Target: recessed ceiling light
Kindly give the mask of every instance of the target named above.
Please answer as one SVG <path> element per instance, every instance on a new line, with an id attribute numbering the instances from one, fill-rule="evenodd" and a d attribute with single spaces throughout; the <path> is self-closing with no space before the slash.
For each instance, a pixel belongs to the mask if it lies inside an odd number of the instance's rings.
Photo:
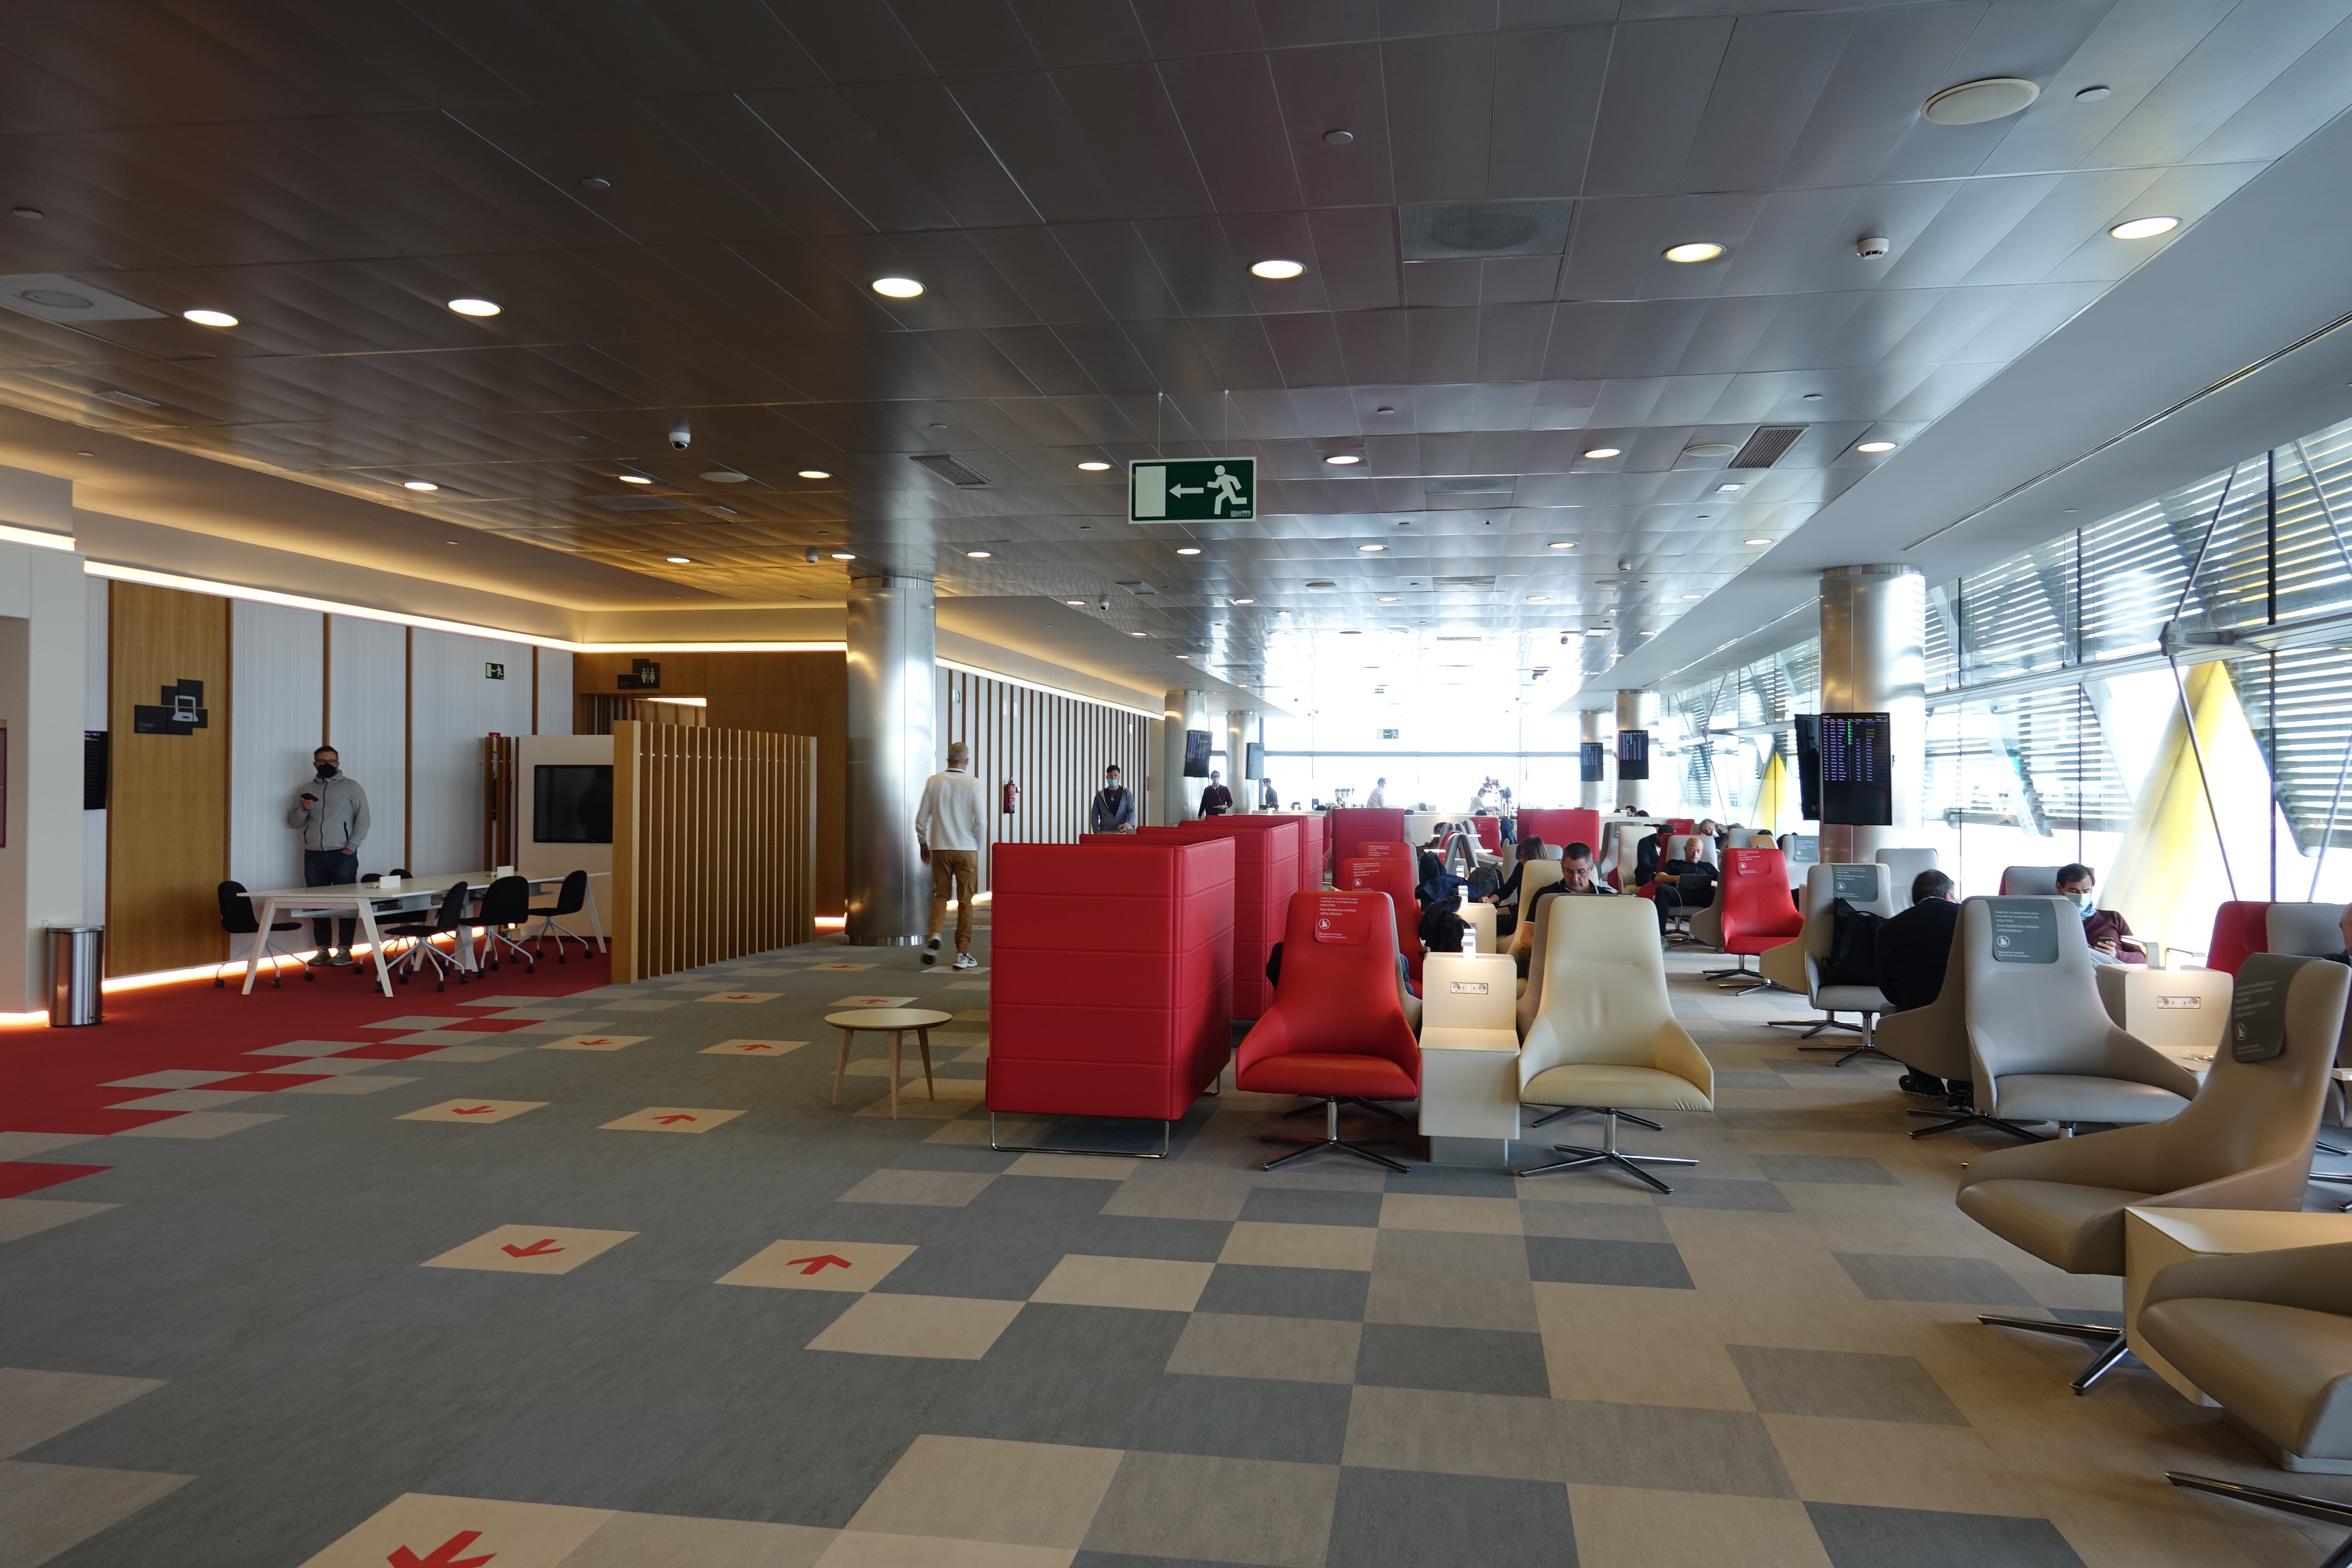
<path id="1" fill-rule="evenodd" d="M 1131 637 L 1140 638 L 1145 637 L 1147 634 L 1141 631 L 1135 631 L 1129 634 Z"/>
<path id="2" fill-rule="evenodd" d="M 230 328 L 240 324 L 237 318 L 226 312 L 215 310 L 199 308 L 183 311 L 184 318 L 193 323 L 215 328 Z"/>
<path id="3" fill-rule="evenodd" d="M 1340 453 L 1326 457 L 1324 460 L 1327 464 L 1336 466 L 1349 466 L 1360 463 L 1361 459 L 1359 455 Z"/>
<path id="4" fill-rule="evenodd" d="M 814 480 L 828 479 L 832 477 L 829 471 L 810 468 L 798 471 L 798 477 Z"/>
<path id="5" fill-rule="evenodd" d="M 1192 657 L 1188 654 L 1180 653 L 1174 656 L 1177 659 L 1188 659 Z"/>
<path id="6" fill-rule="evenodd" d="M 1231 603 L 1235 605 L 1250 605 L 1255 604 L 1254 598 L 1234 598 Z"/>
<path id="7" fill-rule="evenodd" d="M 1742 541 L 1744 545 L 1753 547 L 1769 546 L 1772 542 L 1767 538 L 1751 538 Z"/>
<path id="8" fill-rule="evenodd" d="M 1681 598 L 1685 601 L 1695 601 L 1701 600 L 1705 595 L 1694 593 L 1682 595 Z"/>
<path id="9" fill-rule="evenodd" d="M 1740 483 L 1726 483 L 1717 487 L 1717 493 L 1737 493 L 1745 487 Z"/>
<path id="10" fill-rule="evenodd" d="M 617 477 L 624 482 L 640 485 L 648 485 L 654 482 L 651 478 L 634 474 L 624 474 Z"/>
<path id="11" fill-rule="evenodd" d="M 1401 596 L 1384 595 L 1378 598 L 1378 602 L 1386 604 L 1400 602 Z"/>
<path id="12" fill-rule="evenodd" d="M 749 476 L 730 468 L 720 468 L 701 472 L 700 478 L 712 482 L 730 484 L 749 482 Z"/>
<path id="13" fill-rule="evenodd" d="M 1179 547 L 1175 552 L 1181 555 L 1191 556 L 1199 555 L 1202 552 L 1198 547 Z"/>
<path id="14" fill-rule="evenodd" d="M 1380 552 L 1385 550 L 1385 545 L 1378 543 L 1363 543 L 1356 547 L 1360 552 Z"/>
<path id="15" fill-rule="evenodd" d="M 1802 395 L 1803 400 L 1822 400 L 1824 395 L 1817 392 L 1810 392 Z"/>
<path id="16" fill-rule="evenodd" d="M 920 296 L 924 291 L 924 287 L 919 281 L 903 277 L 885 277 L 874 279 L 870 285 L 874 291 L 886 297 L 897 299 L 909 299 Z"/>
<path id="17" fill-rule="evenodd" d="M 414 479 L 403 482 L 403 488 L 413 491 L 425 492 L 436 491 L 440 487 L 435 482 Z"/>
<path id="18" fill-rule="evenodd" d="M 667 563 L 674 564 L 680 564 L 690 563 L 689 558 L 679 555 L 666 556 Z"/>
<path id="19" fill-rule="evenodd" d="M 1670 247 L 1663 252 L 1664 258 L 1673 262 L 1687 264 L 1703 262 L 1718 258 L 1724 253 L 1725 248 L 1722 245 L 1712 242 L 1686 242 Z"/>
<path id="20" fill-rule="evenodd" d="M 1108 470 L 1111 465 L 1108 462 L 1097 460 L 1080 461 L 1076 466 L 1081 470 L 1092 472 Z"/>
<path id="21" fill-rule="evenodd" d="M 612 188 L 612 180 L 602 176 L 592 175 L 581 177 L 577 182 L 580 186 L 590 191 L 603 191 Z"/>
<path id="22" fill-rule="evenodd" d="M 1582 457 L 1591 459 L 1604 459 L 1622 455 L 1622 449 L 1610 447 L 1600 447 L 1584 451 Z"/>
<path id="23" fill-rule="evenodd" d="M 21 219 L 31 221 L 37 221 L 45 219 L 47 216 L 44 211 L 31 206 L 17 206 L 12 209 L 15 216 Z"/>
<path id="24" fill-rule="evenodd" d="M 446 300 L 446 308 L 455 313 L 476 318 L 494 317 L 500 313 L 502 308 L 495 302 L 477 298 L 462 297 Z"/>
<path id="25" fill-rule="evenodd" d="M 1343 146 L 1350 144 L 1356 138 L 1351 131 L 1342 128 L 1335 128 L 1323 133 L 1323 140 L 1328 144 L 1336 146 Z"/>
<path id="26" fill-rule="evenodd" d="M 1583 634 L 1589 637 L 1605 637 L 1610 634 L 1606 628 L 1590 628 Z"/>
<path id="27" fill-rule="evenodd" d="M 2041 89 L 2035 82 L 2021 78 L 1990 78 L 1959 84 L 1937 92 L 1922 106 L 1922 117 L 1934 123 L 1945 125 L 1970 125 L 1983 123 L 2021 112 L 2037 100 Z"/>
<path id="28" fill-rule="evenodd" d="M 2108 231 L 2112 237 L 2121 239 L 2135 240 L 2156 237 L 2177 227 L 2180 221 L 2177 216 L 2157 216 L 2128 220 L 2116 225 Z"/>
<path id="29" fill-rule="evenodd" d="M 1575 548 L 1574 542 L 1555 542 L 1548 544 L 1548 548 L 1555 550 L 1564 550 Z"/>
<path id="30" fill-rule="evenodd" d="M 1284 258 L 1266 258 L 1255 263 L 1249 268 L 1252 273 L 1260 278 L 1277 280 L 1293 279 L 1301 275 L 1305 269 L 1304 265 L 1297 261 Z"/>
<path id="31" fill-rule="evenodd" d="M 1874 454 L 1891 450 L 1895 448 L 1895 443 L 1885 440 L 1874 440 L 1858 444 L 1855 449 L 1859 452 Z"/>
<path id="32" fill-rule="evenodd" d="M 1080 599 L 1070 599 L 1063 601 L 1066 605 L 1083 607 L 1085 601 Z"/>
<path id="33" fill-rule="evenodd" d="M 854 560 L 856 557 L 854 552 L 837 551 L 832 552 L 832 559 L 843 561 Z"/>
<path id="34" fill-rule="evenodd" d="M 977 559 L 987 559 L 992 558 L 992 552 L 984 550 L 966 551 L 967 558 Z"/>
<path id="35" fill-rule="evenodd" d="M 1547 595 L 1533 595 L 1526 596 L 1526 602 L 1532 603 L 1549 603 L 1551 597 Z"/>
<path id="36" fill-rule="evenodd" d="M 2074 96 L 2079 101 L 2097 101 L 2110 95 L 2112 89 L 2106 85 L 2092 85 L 2076 91 Z"/>

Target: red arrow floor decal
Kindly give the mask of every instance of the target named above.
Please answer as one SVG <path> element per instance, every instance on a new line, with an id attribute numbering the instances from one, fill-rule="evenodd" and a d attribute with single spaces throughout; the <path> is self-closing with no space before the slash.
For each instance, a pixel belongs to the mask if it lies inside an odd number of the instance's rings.
<path id="1" fill-rule="evenodd" d="M 460 1558 L 457 1554 L 471 1546 L 479 1537 L 480 1531 L 469 1531 L 457 1533 L 432 1551 L 428 1556 L 421 1558 L 404 1544 L 397 1549 L 385 1559 L 392 1568 L 478 1568 L 491 1562 L 498 1553 L 490 1552 L 473 1557 Z"/>
<path id="2" fill-rule="evenodd" d="M 808 1265 L 800 1271 L 805 1276 L 814 1276 L 828 1266 L 837 1267 L 846 1269 L 853 1267 L 850 1260 L 830 1254 L 811 1258 L 788 1259 L 788 1266 Z"/>
<path id="3" fill-rule="evenodd" d="M 654 1118 L 657 1121 L 664 1124 L 674 1124 L 679 1122 L 690 1122 L 698 1119 L 691 1115 L 684 1114 L 674 1114 Z"/>
<path id="4" fill-rule="evenodd" d="M 555 1245 L 553 1237 L 542 1239 L 524 1247 L 519 1247 L 509 1244 L 503 1246 L 501 1249 L 509 1255 L 519 1258 L 544 1256 L 561 1252 L 563 1248 Z"/>
<path id="5" fill-rule="evenodd" d="M 472 1108 L 452 1108 L 452 1114 L 464 1115 L 491 1113 L 495 1108 L 485 1105 Z"/>
<path id="6" fill-rule="evenodd" d="M 743 1049 L 747 1051 L 767 1050 L 772 1048 L 765 1043 L 753 1042 L 746 1045 Z"/>

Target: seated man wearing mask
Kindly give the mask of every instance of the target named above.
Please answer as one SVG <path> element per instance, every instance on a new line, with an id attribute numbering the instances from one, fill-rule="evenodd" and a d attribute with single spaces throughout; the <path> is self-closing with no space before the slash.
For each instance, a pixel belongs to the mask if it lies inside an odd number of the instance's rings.
<path id="1" fill-rule="evenodd" d="M 2145 964 L 2148 960 L 2144 945 L 2132 936 L 2129 925 L 2119 912 L 2096 909 L 2094 900 L 2095 872 L 2085 865 L 2075 863 L 2060 868 L 2055 879 L 2057 893 L 2074 903 L 2083 919 L 2084 933 L 2095 963 Z"/>

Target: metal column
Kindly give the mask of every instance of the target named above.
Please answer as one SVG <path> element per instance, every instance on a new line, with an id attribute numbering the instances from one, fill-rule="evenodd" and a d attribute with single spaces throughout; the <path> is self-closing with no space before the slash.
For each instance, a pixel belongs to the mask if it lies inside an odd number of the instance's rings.
<path id="1" fill-rule="evenodd" d="M 929 916 L 929 878 L 919 860 L 912 823 L 926 778 L 942 765 L 934 748 L 936 631 L 934 582 L 926 576 L 852 575 L 847 595 L 845 885 L 847 942 L 856 945 L 911 945 L 920 941 Z"/>
<path id="2" fill-rule="evenodd" d="M 1606 743 L 1609 737 L 1603 716 L 1599 710 L 1588 710 L 1580 714 L 1580 737 L 1582 743 Z M 1587 809 L 1601 809 L 1605 805 L 1607 785 L 1604 780 L 1580 783 L 1579 806 Z"/>
<path id="3" fill-rule="evenodd" d="M 1630 781 L 1620 778 L 1616 785 L 1616 805 L 1622 810 L 1647 814 L 1654 810 L 1654 802 L 1662 798 L 1656 776 L 1664 763 L 1657 747 L 1658 699 L 1654 693 L 1620 690 L 1615 699 L 1617 731 L 1642 729 L 1651 733 L 1650 763 L 1651 781 Z"/>
<path id="4" fill-rule="evenodd" d="M 1188 779 L 1183 776 L 1186 731 L 1208 730 L 1207 711 L 1203 693 L 1193 690 L 1171 690 L 1164 693 L 1162 756 L 1156 801 L 1155 823 L 1164 825 L 1197 818 L 1205 779 Z"/>
<path id="5" fill-rule="evenodd" d="M 1926 751 L 1925 653 L 1926 579 L 1916 568 L 1896 565 L 1858 565 L 1825 569 L 1821 583 L 1821 708 L 1823 712 L 1888 712 L 1890 719 L 1893 772 L 1893 826 L 1822 826 L 1821 855 L 1827 861 L 1866 861 L 1881 847 L 1901 847 L 1916 840 Z"/>

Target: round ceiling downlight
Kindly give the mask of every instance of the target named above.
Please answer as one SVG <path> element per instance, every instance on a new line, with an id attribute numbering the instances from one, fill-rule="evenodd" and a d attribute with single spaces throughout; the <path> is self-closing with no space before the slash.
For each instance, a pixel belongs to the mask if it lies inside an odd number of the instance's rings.
<path id="1" fill-rule="evenodd" d="M 1356 547 L 1360 552 L 1381 552 L 1385 551 L 1386 545 L 1378 543 L 1363 543 Z"/>
<path id="2" fill-rule="evenodd" d="M 798 476 L 803 479 L 817 480 L 832 478 L 830 471 L 810 468 L 798 471 Z"/>
<path id="3" fill-rule="evenodd" d="M 983 550 L 966 551 L 967 557 L 971 559 L 982 560 L 992 558 L 992 552 Z"/>
<path id="4" fill-rule="evenodd" d="M 501 313 L 501 307 L 495 302 L 478 298 L 462 297 L 446 300 L 446 308 L 455 313 L 474 318 L 486 318 L 494 317 Z"/>
<path id="5" fill-rule="evenodd" d="M 2114 237 L 2127 240 L 2136 240 L 2152 237 L 2168 232 L 2179 226 L 2180 221 L 2176 216 L 2152 216 L 2130 220 L 2114 226 L 2108 232 Z"/>
<path id="6" fill-rule="evenodd" d="M 1302 263 L 1288 258 L 1268 258 L 1253 263 L 1249 269 L 1254 275 L 1262 279 L 1279 280 L 1294 279 L 1302 275 L 1306 268 Z"/>
<path id="7" fill-rule="evenodd" d="M 1874 454 L 1893 450 L 1896 443 L 1885 440 L 1873 440 L 1857 444 L 1855 450 L 1862 453 Z"/>
<path id="8" fill-rule="evenodd" d="M 1081 471 L 1096 472 L 1106 471 L 1111 467 L 1109 463 L 1098 460 L 1081 461 L 1076 466 Z"/>
<path id="9" fill-rule="evenodd" d="M 215 310 L 199 308 L 183 311 L 183 318 L 195 324 L 215 328 L 230 328 L 239 325 L 238 318 L 226 312 Z"/>
<path id="10" fill-rule="evenodd" d="M 1175 551 L 1178 554 L 1185 556 L 1197 556 L 1202 552 L 1199 547 L 1180 547 Z"/>
<path id="11" fill-rule="evenodd" d="M 1548 544 L 1548 548 L 1557 550 L 1566 550 L 1575 548 L 1574 542 L 1555 542 Z"/>
<path id="12" fill-rule="evenodd" d="M 831 558 L 839 561 L 847 561 L 856 559 L 854 552 L 837 551 L 832 552 Z"/>
<path id="13" fill-rule="evenodd" d="M 924 285 L 916 279 L 900 277 L 886 277 L 874 279 L 870 286 L 876 293 L 893 299 L 913 299 L 924 293 Z"/>
<path id="14" fill-rule="evenodd" d="M 1726 247 L 1715 242 L 1685 242 L 1667 247 L 1663 253 L 1664 259 L 1682 264 L 1693 264 L 1711 260 L 1724 255 Z"/>
<path id="15" fill-rule="evenodd" d="M 1622 449 L 1612 447 L 1600 447 L 1583 451 L 1582 455 L 1585 458 L 1597 460 L 1611 458 L 1622 455 Z"/>
<path id="16" fill-rule="evenodd" d="M 668 564 L 681 564 L 691 563 L 689 558 L 678 555 L 671 555 L 665 558 Z"/>
<path id="17" fill-rule="evenodd" d="M 638 485 L 651 485 L 654 481 L 650 477 L 632 474 L 624 474 L 617 477 L 624 482 Z"/>
<path id="18" fill-rule="evenodd" d="M 1747 546 L 1753 547 L 1768 546 L 1773 542 L 1766 538 L 1751 538 L 1744 540 L 1742 543 Z"/>
<path id="19" fill-rule="evenodd" d="M 2041 90 L 2037 84 L 2025 79 L 2003 77 L 1984 79 L 1953 86 L 1933 95 L 1921 109 L 1922 117 L 1936 124 L 1959 126 L 1984 123 L 2021 112 L 2037 100 Z"/>
<path id="20" fill-rule="evenodd" d="M 436 492 L 440 487 L 435 482 L 414 479 L 403 482 L 403 488 L 415 492 Z"/>
<path id="21" fill-rule="evenodd" d="M 1326 457 L 1324 460 L 1328 466 L 1351 466 L 1359 463 L 1362 460 L 1359 455 L 1340 453 Z"/>

